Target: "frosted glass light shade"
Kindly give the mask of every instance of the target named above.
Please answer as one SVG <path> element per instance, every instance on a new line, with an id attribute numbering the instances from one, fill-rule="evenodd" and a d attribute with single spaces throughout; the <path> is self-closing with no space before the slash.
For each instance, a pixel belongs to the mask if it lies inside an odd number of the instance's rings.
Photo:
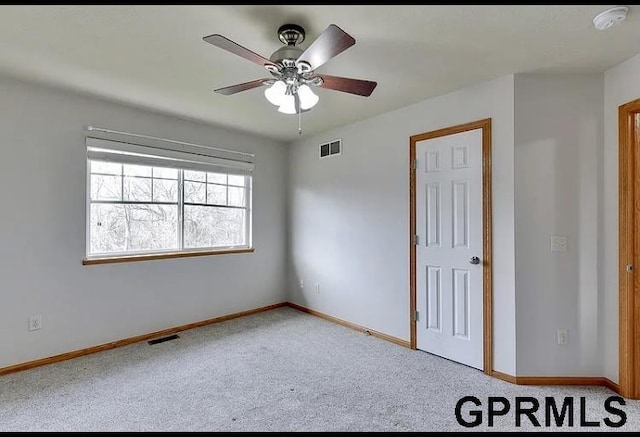
<path id="1" fill-rule="evenodd" d="M 309 86 L 302 84 L 298 89 L 298 94 L 300 101 L 300 106 L 302 110 L 307 110 L 311 108 L 317 104 L 320 98 L 313 92 Z"/>
<path id="2" fill-rule="evenodd" d="M 284 95 L 282 99 L 282 102 L 278 110 L 280 112 L 286 114 L 296 114 L 297 112 L 295 106 L 295 99 L 293 95 Z"/>
<path id="3" fill-rule="evenodd" d="M 270 103 L 274 105 L 279 106 L 283 103 L 285 95 L 286 89 L 286 84 L 282 81 L 276 81 L 271 87 L 267 88 L 264 92 L 265 96 Z"/>

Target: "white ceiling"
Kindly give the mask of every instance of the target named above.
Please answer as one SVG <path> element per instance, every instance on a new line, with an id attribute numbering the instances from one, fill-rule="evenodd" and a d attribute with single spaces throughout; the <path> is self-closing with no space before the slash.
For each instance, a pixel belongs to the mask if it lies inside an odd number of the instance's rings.
<path id="1" fill-rule="evenodd" d="M 282 45 L 275 34 L 279 26 L 290 22 L 304 26 L 308 35 L 300 47 L 305 48 L 330 24 L 336 24 L 355 38 L 356 44 L 318 69 L 319 73 L 378 81 L 378 86 L 369 98 L 319 88 L 320 103 L 302 118 L 305 135 L 350 123 L 505 74 L 521 72 L 601 72 L 638 53 L 640 37 L 640 6 L 632 6 L 624 24 L 601 32 L 593 28 L 592 17 L 613 5 L 531 5 L 521 6 L 471 5 L 368 6 L 346 5 L 266 5 L 158 5 L 0 6 L 0 73 L 58 85 L 185 117 L 212 122 L 286 141 L 297 138 L 297 116 L 280 114 L 262 95 L 263 87 L 228 96 L 212 93 L 213 89 L 270 76 L 262 67 L 205 42 L 201 38 L 217 32 L 267 58 Z"/>

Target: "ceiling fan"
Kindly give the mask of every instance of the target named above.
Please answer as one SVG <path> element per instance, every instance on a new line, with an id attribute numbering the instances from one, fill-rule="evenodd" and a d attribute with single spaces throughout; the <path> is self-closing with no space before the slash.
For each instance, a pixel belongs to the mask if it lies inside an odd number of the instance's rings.
<path id="1" fill-rule="evenodd" d="M 270 86 L 265 91 L 265 97 L 273 104 L 279 107 L 278 111 L 287 114 L 298 114 L 310 110 L 320 99 L 310 88 L 314 86 L 367 97 L 371 95 L 378 83 L 371 81 L 333 76 L 325 74 L 318 74 L 314 71 L 331 59 L 355 44 L 355 39 L 334 24 L 329 25 L 307 49 L 303 49 L 297 46 L 305 40 L 305 31 L 301 26 L 294 24 L 284 24 L 278 30 L 278 38 L 285 46 L 279 48 L 267 59 L 219 34 L 215 34 L 203 37 L 204 41 L 251 61 L 265 68 L 274 77 L 261 79 L 216 89 L 214 91 L 220 94 L 229 95 L 263 86 Z"/>

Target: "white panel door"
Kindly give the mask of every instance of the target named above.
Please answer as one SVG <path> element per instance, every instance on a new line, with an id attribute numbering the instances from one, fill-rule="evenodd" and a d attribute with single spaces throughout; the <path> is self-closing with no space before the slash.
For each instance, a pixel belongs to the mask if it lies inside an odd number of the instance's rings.
<path id="1" fill-rule="evenodd" d="M 479 369 L 483 369 L 483 286 L 482 143 L 482 129 L 469 131 L 422 141 L 416 144 L 416 230 L 418 237 L 416 252 L 416 307 L 418 311 L 417 330 L 417 348 Z"/>

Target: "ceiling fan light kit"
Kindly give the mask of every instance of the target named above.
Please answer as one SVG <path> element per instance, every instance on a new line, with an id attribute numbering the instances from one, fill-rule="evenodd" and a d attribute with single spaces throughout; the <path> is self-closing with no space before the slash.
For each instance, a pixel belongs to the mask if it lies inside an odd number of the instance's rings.
<path id="1" fill-rule="evenodd" d="M 311 89 L 308 85 L 304 84 L 299 87 L 298 91 L 298 95 L 300 99 L 300 106 L 302 110 L 310 109 L 318 103 L 319 98 Z"/>
<path id="2" fill-rule="evenodd" d="M 282 103 L 279 105 L 278 112 L 280 112 L 286 114 L 296 114 L 295 96 L 291 95 L 285 95 L 282 99 Z"/>
<path id="3" fill-rule="evenodd" d="M 219 94 L 228 95 L 262 86 L 269 86 L 264 93 L 266 99 L 272 104 L 278 107 L 278 112 L 286 114 L 300 114 L 313 108 L 319 102 L 319 96 L 313 92 L 312 87 L 318 87 L 366 97 L 370 96 L 377 85 L 375 81 L 347 78 L 314 73 L 317 68 L 355 44 L 355 39 L 334 24 L 329 25 L 305 50 L 297 46 L 305 40 L 305 31 L 301 26 L 294 24 L 285 24 L 278 29 L 278 38 L 285 45 L 273 52 L 269 59 L 263 57 L 219 34 L 214 34 L 203 38 L 204 41 L 251 61 L 265 68 L 273 77 L 253 81 L 213 90 Z"/>
<path id="4" fill-rule="evenodd" d="M 280 106 L 285 95 L 287 88 L 286 84 L 282 81 L 278 80 L 269 88 L 264 91 L 265 96 L 270 103 L 277 106 Z"/>

